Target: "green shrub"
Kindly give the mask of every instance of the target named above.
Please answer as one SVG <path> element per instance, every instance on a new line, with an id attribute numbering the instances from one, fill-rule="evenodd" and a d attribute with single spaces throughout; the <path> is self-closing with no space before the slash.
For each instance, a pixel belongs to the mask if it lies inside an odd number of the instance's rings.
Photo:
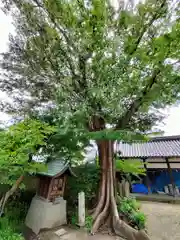
<path id="1" fill-rule="evenodd" d="M 75 212 L 71 212 L 70 216 L 71 214 L 70 219 L 70 223 L 73 227 L 77 227 L 78 221 L 78 216 L 77 211 L 73 211 Z"/>
<path id="2" fill-rule="evenodd" d="M 119 206 L 119 211 L 125 214 L 130 214 L 132 212 L 132 208 L 129 204 L 128 202 L 124 201 L 122 201 L 120 205 L 119 203 L 120 208 Z"/>
<path id="3" fill-rule="evenodd" d="M 10 201 L 9 202 L 6 207 L 5 212 L 5 218 L 7 218 L 9 222 L 9 225 L 14 232 L 18 232 L 19 233 L 21 232 L 24 225 L 25 218 L 29 207 L 29 204 L 25 202 L 20 198 L 20 197 Z"/>
<path id="4" fill-rule="evenodd" d="M 93 224 L 93 220 L 92 216 L 88 215 L 86 215 L 85 222 L 85 226 L 88 231 L 90 231 L 92 227 Z"/>
<path id="5" fill-rule="evenodd" d="M 25 192 L 23 192 L 21 191 L 10 199 L 9 200 L 6 206 L 4 216 L 0 218 L 0 240 L 21 240 L 25 239 L 23 238 L 21 233 L 23 228 L 25 219 L 29 205 L 31 200 L 30 197 L 27 197 Z"/>
<path id="6" fill-rule="evenodd" d="M 135 198 L 123 198 L 121 201 L 122 208 L 123 206 L 127 206 L 125 207 L 130 208 L 132 210 L 138 211 L 140 207 L 140 205 L 136 200 Z"/>
<path id="7" fill-rule="evenodd" d="M 87 207 L 91 207 L 96 196 L 99 180 L 99 171 L 97 167 L 93 164 L 85 164 L 87 165 L 80 166 L 74 169 L 75 174 L 76 172 L 77 177 L 69 177 L 68 179 L 66 192 L 65 197 L 68 202 L 68 206 L 77 206 L 78 200 L 78 193 L 81 191 L 85 192 L 86 204 Z"/>
<path id="8" fill-rule="evenodd" d="M 145 228 L 146 218 L 145 214 L 142 212 L 138 211 L 136 212 L 132 212 L 134 213 L 130 215 L 130 218 L 133 223 L 139 228 L 137 229 L 143 229 Z"/>
<path id="9" fill-rule="evenodd" d="M 124 215 L 129 223 L 134 227 L 138 228 L 139 229 L 144 229 L 146 224 L 146 217 L 144 213 L 140 211 L 140 204 L 133 198 L 123 198 L 123 199 L 119 201 L 118 205 L 118 209 L 119 213 Z"/>

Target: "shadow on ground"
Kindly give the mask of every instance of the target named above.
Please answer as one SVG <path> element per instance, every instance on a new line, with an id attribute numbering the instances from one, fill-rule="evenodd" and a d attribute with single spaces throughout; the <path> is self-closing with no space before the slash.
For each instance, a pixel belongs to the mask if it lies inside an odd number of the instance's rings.
<path id="1" fill-rule="evenodd" d="M 40 240 L 40 237 L 38 236 L 34 233 L 33 232 L 32 230 L 25 226 L 24 225 L 23 232 L 23 236 L 25 240 Z"/>

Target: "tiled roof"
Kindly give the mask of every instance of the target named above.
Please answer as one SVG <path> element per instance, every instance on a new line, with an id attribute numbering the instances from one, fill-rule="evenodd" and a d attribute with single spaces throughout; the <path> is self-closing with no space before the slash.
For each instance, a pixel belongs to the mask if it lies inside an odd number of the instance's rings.
<path id="1" fill-rule="evenodd" d="M 148 142 L 138 142 L 128 143 L 122 142 L 118 143 L 117 148 L 117 153 L 118 151 L 120 157 L 129 158 L 136 158 L 159 157 L 180 157 L 180 138 L 173 138 L 171 139 L 167 137 L 162 137 L 160 138 L 155 138 Z"/>
<path id="2" fill-rule="evenodd" d="M 72 170 L 68 161 L 65 161 L 61 159 L 58 159 L 50 161 L 47 165 L 47 171 L 45 172 L 40 172 L 37 174 L 42 175 L 53 177 L 57 175 L 61 175 L 62 174 L 67 170 L 69 170 L 70 174 L 75 176 L 75 175 L 72 171 Z"/>

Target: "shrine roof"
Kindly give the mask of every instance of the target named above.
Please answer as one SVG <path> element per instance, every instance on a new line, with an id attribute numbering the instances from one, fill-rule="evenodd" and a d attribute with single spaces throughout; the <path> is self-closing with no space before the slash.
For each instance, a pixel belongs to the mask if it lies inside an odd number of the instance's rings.
<path id="1" fill-rule="evenodd" d="M 47 171 L 39 172 L 38 171 L 38 175 L 42 175 L 46 176 L 53 177 L 59 176 L 63 174 L 67 171 L 69 171 L 67 172 L 71 174 L 69 175 L 75 176 L 75 175 L 72 170 L 70 164 L 70 163 L 71 162 L 60 159 L 55 159 L 57 160 L 53 160 L 47 163 Z"/>

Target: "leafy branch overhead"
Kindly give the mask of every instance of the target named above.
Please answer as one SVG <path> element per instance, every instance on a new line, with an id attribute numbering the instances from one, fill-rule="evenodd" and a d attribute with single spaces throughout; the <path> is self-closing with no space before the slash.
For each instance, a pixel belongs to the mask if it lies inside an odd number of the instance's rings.
<path id="1" fill-rule="evenodd" d="M 12 126 L 8 129 L 0 132 L 0 139 L 1 137 L 0 146 L 0 166 L 1 176 L 1 183 L 5 181 L 7 183 L 7 181 L 15 180 L 17 176 L 23 175 L 26 173 L 30 173 L 35 172 L 45 167 L 43 163 L 32 162 L 30 157 L 32 154 L 36 154 L 39 149 L 39 146 L 46 146 L 46 143 L 50 135 L 51 135 L 55 132 L 55 128 L 45 123 L 35 120 L 27 119 L 17 124 Z"/>
<path id="2" fill-rule="evenodd" d="M 143 163 L 139 160 L 133 159 L 129 160 L 125 159 L 127 160 L 122 160 L 116 159 L 116 167 L 117 171 L 119 171 L 126 174 L 130 174 L 138 177 L 140 175 L 146 175 L 146 169 L 144 167 Z"/>
<path id="3" fill-rule="evenodd" d="M 106 129 L 98 131 L 93 131 L 85 134 L 85 137 L 87 134 L 87 139 L 88 137 L 91 141 L 92 139 L 97 141 L 100 140 L 108 140 L 119 141 L 123 139 L 125 141 L 132 142 L 130 141 L 136 140 L 147 141 L 148 139 L 148 134 L 147 136 L 143 135 L 142 134 L 138 132 L 133 132 L 128 130 L 118 130 L 114 131 L 114 129 Z"/>

